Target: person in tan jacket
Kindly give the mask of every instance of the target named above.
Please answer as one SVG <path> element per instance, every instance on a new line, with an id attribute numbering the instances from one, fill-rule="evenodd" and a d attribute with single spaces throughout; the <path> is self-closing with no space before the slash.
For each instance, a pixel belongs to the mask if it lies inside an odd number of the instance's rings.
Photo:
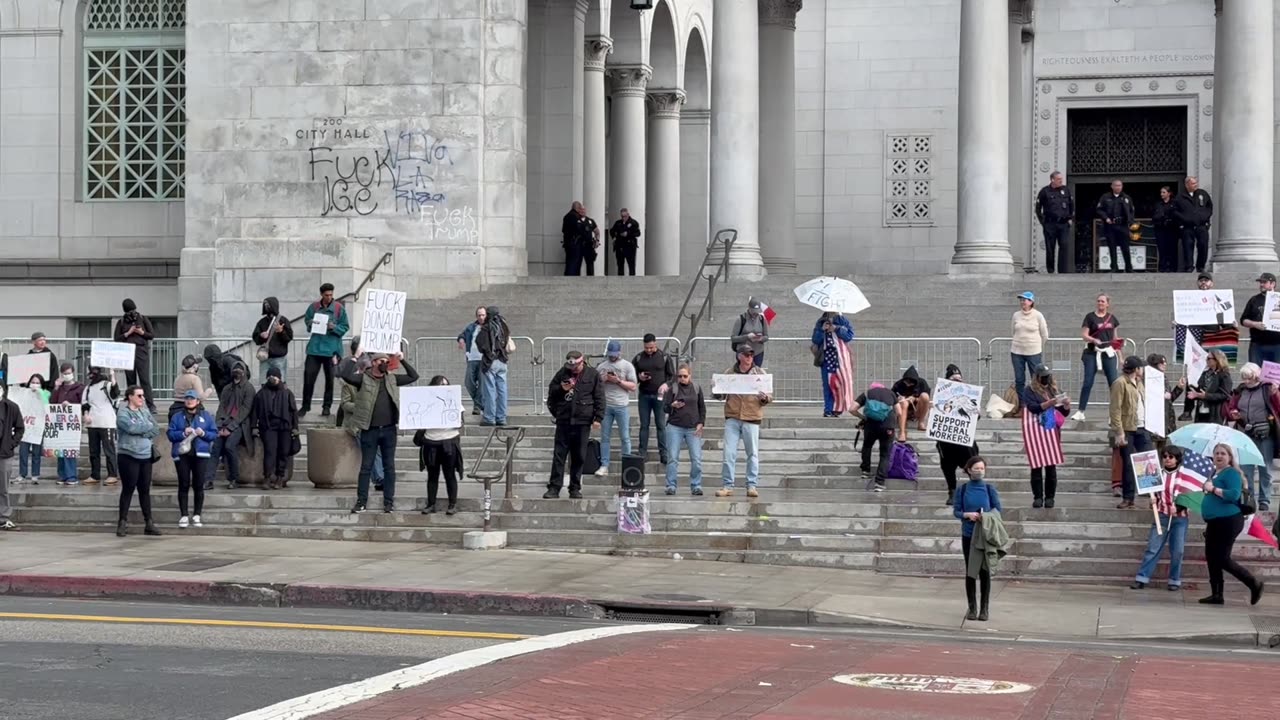
<path id="1" fill-rule="evenodd" d="M 773 400 L 771 395 L 762 392 L 755 394 L 738 394 L 722 396 L 725 401 L 725 421 L 722 475 L 722 488 L 715 493 L 719 498 L 733 495 L 735 483 L 735 470 L 740 439 L 746 451 L 747 471 L 746 485 L 748 497 L 758 497 L 757 485 L 759 472 L 758 448 L 760 426 L 764 416 L 764 406 Z M 748 342 L 737 345 L 737 362 L 724 373 L 729 374 L 743 374 L 764 375 L 764 371 L 755 365 L 755 351 Z"/>
<path id="2" fill-rule="evenodd" d="M 1110 421 L 1109 434 L 1115 447 L 1120 448 L 1123 478 L 1122 483 L 1122 501 L 1117 507 L 1124 509 L 1133 509 L 1136 495 L 1136 480 L 1131 461 L 1131 455 L 1152 449 L 1149 437 L 1144 427 L 1145 409 L 1144 361 L 1136 356 L 1128 356 L 1124 362 L 1122 376 L 1112 384 L 1109 411 Z"/>

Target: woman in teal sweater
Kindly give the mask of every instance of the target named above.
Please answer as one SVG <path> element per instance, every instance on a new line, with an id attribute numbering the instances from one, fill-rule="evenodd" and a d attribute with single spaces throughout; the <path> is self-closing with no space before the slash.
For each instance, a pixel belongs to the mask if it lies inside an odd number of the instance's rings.
<path id="1" fill-rule="evenodd" d="M 1214 447 L 1213 456 L 1216 473 L 1203 486 L 1205 494 L 1201 508 L 1202 516 L 1206 522 L 1205 539 L 1205 552 L 1212 594 L 1200 600 L 1201 604 L 1224 605 L 1224 570 L 1242 582 L 1251 591 L 1251 604 L 1257 604 L 1263 593 L 1264 583 L 1258 580 L 1246 569 L 1232 559 L 1231 554 L 1234 543 L 1244 527 L 1244 517 L 1238 503 L 1242 496 L 1243 476 L 1236 461 L 1234 449 L 1224 443 Z"/>

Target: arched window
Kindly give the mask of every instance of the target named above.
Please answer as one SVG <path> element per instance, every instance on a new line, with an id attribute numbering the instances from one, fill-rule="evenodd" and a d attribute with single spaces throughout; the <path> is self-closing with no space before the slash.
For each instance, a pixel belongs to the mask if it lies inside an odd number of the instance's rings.
<path id="1" fill-rule="evenodd" d="M 84 143 L 84 200 L 181 200 L 184 196 L 185 142 L 185 0 L 87 0 L 83 15 Z"/>

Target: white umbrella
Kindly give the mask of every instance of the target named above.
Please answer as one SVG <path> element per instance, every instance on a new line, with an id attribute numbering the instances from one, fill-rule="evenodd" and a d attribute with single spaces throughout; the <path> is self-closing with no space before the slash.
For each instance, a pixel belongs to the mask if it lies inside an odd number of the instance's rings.
<path id="1" fill-rule="evenodd" d="M 870 307 L 870 304 L 862 292 L 853 282 L 835 277 L 821 277 L 805 282 L 794 290 L 796 297 L 804 304 L 823 311 L 847 314 L 854 314 Z"/>

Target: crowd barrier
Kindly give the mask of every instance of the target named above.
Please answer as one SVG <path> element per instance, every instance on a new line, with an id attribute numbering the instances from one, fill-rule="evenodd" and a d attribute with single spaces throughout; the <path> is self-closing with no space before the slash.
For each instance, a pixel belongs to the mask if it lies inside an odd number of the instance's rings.
<path id="1" fill-rule="evenodd" d="M 425 381 L 437 374 L 444 374 L 452 384 L 465 386 L 467 361 L 464 350 L 460 348 L 456 337 L 420 337 L 413 341 L 410 360 Z M 507 382 L 509 404 L 531 402 L 537 408 L 543 408 L 545 397 L 545 386 L 541 381 L 541 360 L 536 351 L 536 345 L 532 337 L 512 336 L 516 351 L 509 356 Z M 464 404 L 471 404 L 464 389 Z"/>
<path id="2" fill-rule="evenodd" d="M 1184 364 L 1176 351 L 1175 338 L 1152 338 L 1144 341 L 1142 348 L 1142 355 L 1144 359 L 1151 354 L 1156 353 L 1164 355 L 1167 361 L 1166 374 L 1179 377 L 1185 373 Z M 1249 339 L 1247 334 L 1240 338 L 1238 345 L 1237 360 L 1233 368 L 1237 368 L 1248 361 Z"/>
<path id="3" fill-rule="evenodd" d="M 1085 346 L 1081 337 L 1068 338 L 1051 338 L 1043 343 L 1042 363 L 1049 367 L 1060 390 L 1066 393 L 1074 402 L 1078 399 L 1082 385 L 1084 370 L 1082 357 Z M 1010 355 L 1011 337 L 998 337 L 990 340 L 987 346 L 989 368 L 985 377 L 988 390 L 1002 395 L 1014 383 L 1014 371 Z M 1104 374 L 1098 371 L 1091 394 L 1091 402 L 1107 400 L 1109 391 Z M 1123 351 L 1117 351 L 1117 370 L 1123 363 L 1123 357 L 1137 353 L 1137 344 L 1131 339 L 1125 338 Z"/>
<path id="4" fill-rule="evenodd" d="M 556 372 L 562 367 L 567 353 L 575 350 L 581 352 L 589 363 L 595 366 L 605 359 L 606 346 L 610 340 L 619 342 L 622 350 L 621 357 L 629 361 L 643 350 L 643 337 L 548 337 L 541 340 L 539 353 L 542 363 L 542 372 L 540 388 L 541 395 L 537 401 L 541 413 L 545 408 L 546 388 Z M 678 358 L 684 355 L 683 343 L 678 338 L 665 336 L 655 338 L 660 346 L 666 345 L 670 354 Z M 631 402 L 636 403 L 637 399 L 633 396 Z"/>

